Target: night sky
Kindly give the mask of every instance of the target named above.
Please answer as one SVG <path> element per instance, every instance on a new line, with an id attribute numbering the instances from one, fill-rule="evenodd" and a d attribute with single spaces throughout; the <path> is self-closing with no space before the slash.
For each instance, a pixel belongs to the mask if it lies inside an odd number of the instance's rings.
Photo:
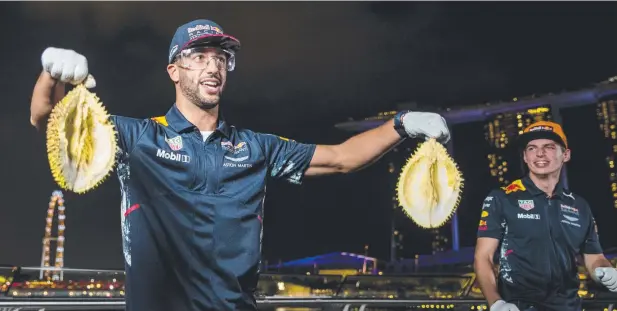
<path id="1" fill-rule="evenodd" d="M 328 144 L 342 142 L 351 135 L 334 128 L 335 123 L 372 116 L 381 111 L 393 110 L 402 102 L 417 102 L 422 108 L 459 107 L 529 95 L 583 88 L 617 74 L 617 3 L 529 2 L 490 3 L 400 2 L 270 2 L 130 2 L 20 2 L 0 4 L 0 27 L 3 31 L 1 88 L 3 112 L 0 116 L 0 154 L 2 202 L 0 206 L 0 264 L 39 265 L 46 210 L 51 192 L 56 189 L 49 170 L 43 137 L 29 125 L 29 101 L 35 81 L 41 69 L 40 55 L 47 46 L 74 49 L 88 58 L 90 71 L 99 84 L 94 90 L 111 113 L 142 118 L 163 115 L 174 102 L 174 90 L 165 70 L 170 39 L 178 26 L 195 18 L 209 18 L 220 24 L 225 31 L 240 39 L 243 45 L 221 103 L 226 118 L 237 126 L 278 134 L 304 142 Z M 307 179 L 301 187 L 271 181 L 265 206 L 264 258 L 273 261 L 290 259 L 337 251 L 362 252 L 365 244 L 370 244 L 370 255 L 388 260 L 391 201 L 395 182 L 388 170 L 389 155 L 372 166 L 355 174 Z M 119 187 L 115 173 L 103 186 L 84 195 L 67 194 L 66 266 L 78 268 L 122 268 Z M 562 111 L 574 158 L 568 168 L 571 189 L 591 202 L 605 249 L 617 246 L 616 210 L 612 206 L 601 138 L 594 105 Z M 466 179 L 464 196 L 459 210 L 462 246 L 474 246 L 476 227 L 483 198 L 496 185 L 490 178 L 485 154 L 488 149 L 481 122 L 453 127 L 454 155 Z M 427 233 L 416 229 L 410 220 L 400 221 L 416 234 L 405 237 L 405 254 L 428 253 Z"/>

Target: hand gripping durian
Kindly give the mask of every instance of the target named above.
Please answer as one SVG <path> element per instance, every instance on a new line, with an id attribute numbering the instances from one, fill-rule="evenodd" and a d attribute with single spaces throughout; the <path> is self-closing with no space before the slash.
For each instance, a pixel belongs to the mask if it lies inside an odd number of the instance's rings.
<path id="1" fill-rule="evenodd" d="M 49 118 L 46 137 L 48 158 L 53 178 L 61 188 L 80 194 L 84 193 L 94 188 L 104 181 L 113 169 L 117 147 L 115 128 L 109 119 L 109 115 L 97 96 L 89 91 L 83 84 L 79 84 L 73 89 L 54 107 Z"/>
<path id="2" fill-rule="evenodd" d="M 420 145 L 416 151 L 408 160 L 404 166 L 400 175 L 397 186 L 397 196 L 399 203 L 406 215 L 422 228 L 437 228 L 445 224 L 455 211 L 459 203 L 463 185 L 463 178 L 455 162 L 449 155 L 445 147 L 434 139 L 430 139 Z"/>

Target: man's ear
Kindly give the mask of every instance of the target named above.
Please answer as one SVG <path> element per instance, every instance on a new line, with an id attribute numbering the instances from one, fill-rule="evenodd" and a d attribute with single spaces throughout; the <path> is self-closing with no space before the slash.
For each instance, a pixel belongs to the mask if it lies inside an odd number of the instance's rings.
<path id="1" fill-rule="evenodd" d="M 571 158 L 571 153 L 570 149 L 565 149 L 564 152 L 564 163 L 568 162 Z"/>
<path id="2" fill-rule="evenodd" d="M 175 83 L 177 83 L 179 80 L 179 71 L 177 65 L 173 64 L 169 64 L 167 67 L 167 69 L 170 79 Z"/>

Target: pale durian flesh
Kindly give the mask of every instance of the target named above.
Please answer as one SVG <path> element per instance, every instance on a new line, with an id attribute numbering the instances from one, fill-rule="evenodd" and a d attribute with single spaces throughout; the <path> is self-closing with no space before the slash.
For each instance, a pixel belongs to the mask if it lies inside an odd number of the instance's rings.
<path id="1" fill-rule="evenodd" d="M 430 139 L 421 144 L 414 154 L 407 161 L 403 168 L 397 184 L 397 196 L 399 203 L 406 215 L 422 228 L 437 228 L 446 223 L 455 211 L 460 201 L 463 184 L 463 178 L 455 162 L 449 155 L 445 147 L 434 139 Z"/>
<path id="2" fill-rule="evenodd" d="M 115 128 L 109 119 L 109 115 L 97 96 L 89 91 L 84 85 L 78 85 L 67 94 L 53 109 L 49 118 L 47 128 L 47 150 L 50 167 L 54 179 L 61 188 L 81 194 L 94 188 L 104 181 L 113 169 L 117 148 Z"/>

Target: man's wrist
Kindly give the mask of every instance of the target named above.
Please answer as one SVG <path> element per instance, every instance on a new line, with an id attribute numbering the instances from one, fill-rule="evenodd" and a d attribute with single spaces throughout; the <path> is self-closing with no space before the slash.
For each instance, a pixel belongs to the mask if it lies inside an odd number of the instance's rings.
<path id="1" fill-rule="evenodd" d="M 394 121 L 394 128 L 401 137 L 401 138 L 405 138 L 409 137 L 409 135 L 406 131 L 403 122 L 403 117 L 410 111 L 404 110 L 406 111 L 400 111 L 394 115 L 393 119 Z"/>
<path id="2" fill-rule="evenodd" d="M 506 301 L 505 301 L 500 298 L 491 303 L 489 300 L 489 310 L 496 308 L 501 305 L 506 303 Z"/>

